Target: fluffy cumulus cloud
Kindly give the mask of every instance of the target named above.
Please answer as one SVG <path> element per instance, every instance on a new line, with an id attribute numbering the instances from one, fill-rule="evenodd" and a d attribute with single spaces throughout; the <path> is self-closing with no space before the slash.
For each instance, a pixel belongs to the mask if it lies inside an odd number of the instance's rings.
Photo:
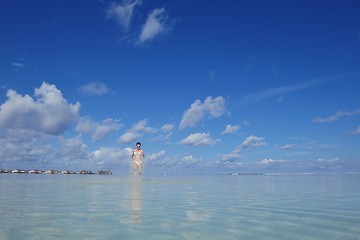
<path id="1" fill-rule="evenodd" d="M 263 138 L 252 135 L 248 137 L 242 142 L 242 144 L 235 148 L 234 152 L 239 152 L 243 149 L 250 148 L 257 148 L 266 145 L 266 143 Z"/>
<path id="2" fill-rule="evenodd" d="M 0 138 L 0 154 L 1 158 L 0 160 L 2 165 L 8 165 L 9 163 L 16 162 L 32 163 L 37 161 L 38 158 L 42 156 L 47 156 L 53 151 L 52 147 L 46 144 L 42 145 L 41 148 L 37 145 L 36 140 L 31 138 L 24 140 L 19 141 L 9 138 Z"/>
<path id="3" fill-rule="evenodd" d="M 35 89 L 34 98 L 28 95 L 21 95 L 13 90 L 8 90 L 6 95 L 8 99 L 0 107 L 0 128 L 11 130 L 25 130 L 52 135 L 58 135 L 62 133 L 67 129 L 77 120 L 79 115 L 80 103 L 70 104 L 63 97 L 61 92 L 53 85 L 44 82 L 40 87 Z"/>
<path id="4" fill-rule="evenodd" d="M 148 123 L 147 120 L 140 120 L 140 121 L 136 123 L 128 130 L 122 135 L 119 137 L 118 142 L 122 144 L 124 144 L 136 141 L 140 141 L 141 138 L 147 133 L 147 134 L 151 134 L 156 132 L 156 129 L 147 126 Z"/>
<path id="5" fill-rule="evenodd" d="M 228 124 L 225 129 L 222 133 L 223 134 L 231 134 L 235 133 L 240 129 L 240 125 L 234 125 Z"/>
<path id="6" fill-rule="evenodd" d="M 88 84 L 83 85 L 79 88 L 80 92 L 81 92 L 87 95 L 104 95 L 110 92 L 110 90 L 107 85 L 102 82 L 98 81 L 97 82 L 93 82 Z"/>
<path id="7" fill-rule="evenodd" d="M 139 139 L 141 139 L 143 135 L 143 134 L 138 133 L 136 132 L 132 132 L 130 131 L 125 133 L 119 137 L 118 142 L 122 144 L 130 143 L 135 141 L 139 141 Z"/>
<path id="8" fill-rule="evenodd" d="M 10 138 L 4 139 L 0 139 L 0 155 L 2 156 L 1 161 L 6 165 L 11 166 L 13 165 L 22 168 L 35 168 L 64 169 L 66 168 L 79 169 L 87 163 L 88 156 L 87 152 L 88 148 L 86 144 L 82 142 L 82 140 L 80 136 L 65 138 L 61 136 L 40 136 L 35 138 L 30 138 L 25 141 L 19 141 L 13 142 Z"/>
<path id="9" fill-rule="evenodd" d="M 195 167 L 201 164 L 202 163 L 202 159 L 200 158 L 195 158 L 191 155 L 185 155 L 178 163 L 178 165 L 182 167 L 186 167 L 190 166 Z"/>
<path id="10" fill-rule="evenodd" d="M 80 118 L 80 119 L 76 128 L 76 129 L 79 133 L 86 134 L 90 134 L 92 138 L 93 141 L 98 141 L 102 139 L 108 135 L 110 133 L 117 130 L 122 126 L 119 122 L 119 120 L 110 119 L 106 119 L 101 122 L 103 123 L 96 123 L 92 121 L 89 117 L 82 117 L 84 118 Z"/>
<path id="11" fill-rule="evenodd" d="M 169 158 L 165 156 L 165 151 L 161 150 L 163 151 L 149 155 L 151 156 L 146 156 L 146 160 L 144 163 L 147 167 L 150 166 L 155 167 L 156 171 L 170 172 L 176 169 L 182 169 L 186 168 L 190 169 L 197 168 L 201 168 L 206 167 L 206 163 L 201 159 L 203 158 L 196 158 L 189 154 L 187 154 L 182 157 L 171 157 Z"/>
<path id="12" fill-rule="evenodd" d="M 265 159 L 261 161 L 261 164 L 266 164 L 264 165 L 269 164 L 270 164 L 275 162 L 276 161 L 270 158 L 269 159 Z"/>
<path id="13" fill-rule="evenodd" d="M 4 163 L 10 166 L 13 164 L 24 167 L 28 166 L 42 168 L 57 168 L 62 169 L 66 168 L 73 169 L 91 168 L 107 163 L 115 162 L 116 160 L 128 155 L 125 150 L 112 150 L 101 148 L 89 154 L 88 147 L 83 141 L 80 135 L 74 137 L 66 138 L 62 136 L 63 132 L 68 129 L 75 123 L 79 116 L 80 103 L 70 104 L 63 97 L 61 92 L 53 85 L 44 82 L 39 88 L 35 89 L 34 97 L 27 95 L 21 95 L 12 90 L 7 91 L 8 100 L 0 106 L 0 154 Z M 116 130 L 121 126 L 118 120 L 107 119 L 99 123 L 95 123 L 90 119 L 86 117 L 80 119 L 77 126 L 77 130 L 82 133 L 90 134 L 95 141 L 99 140 L 106 136 L 111 131 Z M 138 124 L 136 129 L 142 129 L 145 131 L 150 131 L 144 125 Z"/>
<path id="14" fill-rule="evenodd" d="M 138 132 L 149 133 L 154 133 L 157 131 L 154 128 L 150 127 L 147 126 L 148 123 L 147 120 L 140 120 L 139 122 L 135 123 L 132 127 L 130 131 Z"/>
<path id="15" fill-rule="evenodd" d="M 121 165 L 126 165 L 130 162 L 131 158 L 132 149 L 130 148 L 118 149 L 120 148 L 111 148 L 101 147 L 101 148 L 89 154 L 89 159 L 94 163 L 98 165 L 101 165 L 115 163 Z"/>
<path id="16" fill-rule="evenodd" d="M 203 103 L 199 100 L 195 100 L 195 102 L 191 105 L 189 109 L 185 111 L 185 112 L 179 126 L 180 129 L 184 129 L 190 127 L 195 127 L 200 121 L 206 117 L 215 118 L 219 117 L 227 112 L 225 104 L 225 99 L 221 96 L 217 97 L 213 99 L 211 96 L 207 97 Z"/>
<path id="17" fill-rule="evenodd" d="M 133 16 L 135 6 L 141 5 L 143 1 L 139 0 L 125 0 L 120 3 L 112 3 L 110 7 L 106 10 L 106 16 L 111 19 L 113 19 L 126 31 L 128 31 L 130 27 L 132 18 Z"/>
<path id="18" fill-rule="evenodd" d="M 86 145 L 82 143 L 79 137 L 66 139 L 61 136 L 66 130 L 70 129 L 79 117 L 80 103 L 69 104 L 60 91 L 53 85 L 44 82 L 39 88 L 36 88 L 33 96 L 27 95 L 22 95 L 13 90 L 8 90 L 7 95 L 7 99 L 0 107 L 0 150 L 1 160 L 8 165 L 17 164 L 24 167 L 28 165 L 35 166 L 50 166 L 66 164 L 70 161 L 86 158 Z"/>
<path id="19" fill-rule="evenodd" d="M 151 11 L 142 27 L 140 35 L 138 40 L 140 44 L 151 40 L 161 35 L 163 35 L 170 31 L 170 27 L 168 24 L 168 16 L 166 10 L 163 8 L 157 8 L 152 11 Z"/>
<path id="20" fill-rule="evenodd" d="M 217 139 L 219 140 L 214 140 L 211 138 L 209 133 L 193 133 L 195 134 L 191 134 L 185 138 L 180 141 L 180 144 L 197 147 L 202 146 L 206 146 L 213 145 L 219 141 L 221 140 Z"/>
<path id="21" fill-rule="evenodd" d="M 68 164 L 70 163 L 74 163 L 79 164 L 82 160 L 87 159 L 87 152 L 88 148 L 86 144 L 84 143 L 83 142 L 80 136 L 76 136 L 76 137 L 69 138 L 65 139 L 66 138 L 60 138 L 60 146 L 61 146 L 59 150 L 55 150 L 56 154 L 56 159 L 63 162 Z"/>

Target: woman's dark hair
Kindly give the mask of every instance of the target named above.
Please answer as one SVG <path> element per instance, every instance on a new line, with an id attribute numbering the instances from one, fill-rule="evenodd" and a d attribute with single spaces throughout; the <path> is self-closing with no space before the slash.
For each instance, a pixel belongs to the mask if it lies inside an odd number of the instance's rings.
<path id="1" fill-rule="evenodd" d="M 141 143 L 139 142 L 137 142 L 136 145 L 140 145 L 141 147 Z"/>

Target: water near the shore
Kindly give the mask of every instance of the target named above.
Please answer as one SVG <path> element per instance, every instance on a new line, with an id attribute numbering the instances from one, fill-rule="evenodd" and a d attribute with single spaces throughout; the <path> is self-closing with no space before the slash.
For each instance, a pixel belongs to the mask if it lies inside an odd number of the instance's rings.
<path id="1" fill-rule="evenodd" d="M 116 176 L 82 175 L 34 175 L 0 174 L 0 239 L 145 239 L 149 240 L 172 239 L 262 239 L 335 239 L 360 240 L 360 174 L 345 175 L 341 174 L 331 175 L 246 175 L 232 176 L 228 175 L 198 176 L 157 176 L 140 181 Z"/>

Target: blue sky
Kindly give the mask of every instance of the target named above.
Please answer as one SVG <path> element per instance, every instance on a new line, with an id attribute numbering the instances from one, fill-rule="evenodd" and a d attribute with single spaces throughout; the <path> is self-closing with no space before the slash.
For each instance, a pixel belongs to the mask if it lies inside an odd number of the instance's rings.
<path id="1" fill-rule="evenodd" d="M 0 168 L 96 170 L 128 171 L 131 148 L 140 140 L 146 153 L 145 166 L 147 172 L 254 172 L 360 171 L 360 3 L 356 1 L 237 1 L 233 0 L 201 2 L 197 1 L 149 1 L 145 0 L 113 1 L 15 1 L 0 2 Z"/>

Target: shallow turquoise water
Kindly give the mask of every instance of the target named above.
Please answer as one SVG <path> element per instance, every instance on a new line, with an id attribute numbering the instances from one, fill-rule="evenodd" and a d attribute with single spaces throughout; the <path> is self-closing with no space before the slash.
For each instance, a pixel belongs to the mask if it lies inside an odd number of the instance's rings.
<path id="1" fill-rule="evenodd" d="M 137 180 L 117 176 L 81 175 L 34 175 L 0 174 L 0 239 L 346 239 L 350 240 L 360 239 L 360 175 L 355 174 L 349 175 L 277 175 L 273 176 L 257 175 L 247 175 L 233 176 L 227 175 L 181 176 L 159 176 Z"/>

